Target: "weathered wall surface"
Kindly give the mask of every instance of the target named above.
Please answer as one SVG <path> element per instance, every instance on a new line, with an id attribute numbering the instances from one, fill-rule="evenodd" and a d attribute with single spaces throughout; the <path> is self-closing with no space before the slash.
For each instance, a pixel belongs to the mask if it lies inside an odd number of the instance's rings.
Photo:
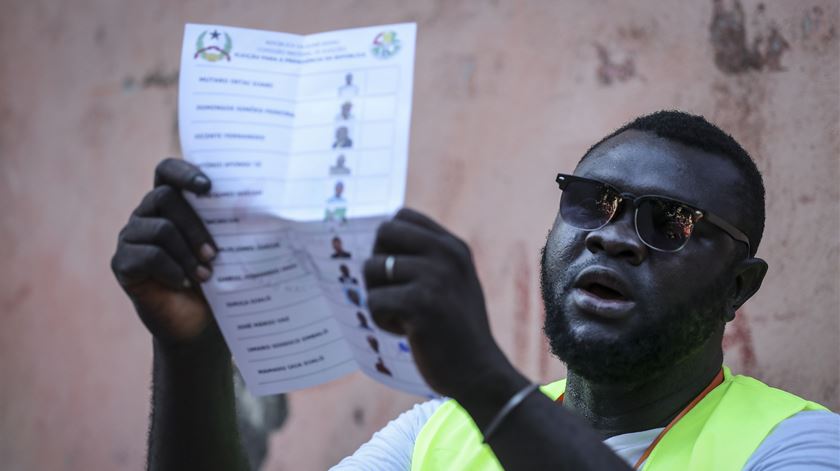
<path id="1" fill-rule="evenodd" d="M 542 315 L 537 286 L 538 253 L 556 210 L 559 195 L 552 178 L 558 170 L 569 170 L 590 143 L 635 115 L 663 108 L 679 108 L 706 115 L 733 133 L 755 157 L 766 178 L 769 211 L 765 239 L 759 252 L 772 266 L 763 289 L 743 310 L 726 337 L 729 365 L 837 409 L 840 377 L 838 168 L 840 104 L 839 3 L 832 0 L 715 2 L 708 1 L 447 1 L 377 2 L 210 1 L 5 0 L 0 23 L 0 257 L 3 261 L 0 288 L 0 461 L 4 469 L 138 469 L 143 466 L 149 395 L 150 341 L 108 270 L 117 232 L 151 183 L 152 168 L 161 157 L 178 153 L 176 124 L 177 71 L 183 22 L 210 22 L 301 33 L 401 21 L 420 23 L 407 202 L 449 225 L 473 245 L 496 334 L 513 361 L 532 378 L 546 380 L 563 374 L 563 367 L 548 355 L 540 333 Z M 324 470 L 417 399 L 388 390 L 359 375 L 289 396 L 290 417 L 281 431 L 273 435 L 266 470 Z"/>

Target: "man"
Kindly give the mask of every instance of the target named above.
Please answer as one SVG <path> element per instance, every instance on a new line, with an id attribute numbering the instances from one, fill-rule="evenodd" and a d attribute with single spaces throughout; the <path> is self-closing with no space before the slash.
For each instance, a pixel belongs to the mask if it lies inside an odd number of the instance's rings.
<path id="1" fill-rule="evenodd" d="M 330 166 L 329 174 L 335 176 L 347 175 L 351 173 L 350 168 L 346 166 L 346 159 L 343 153 L 337 156 L 335 165 Z"/>
<path id="2" fill-rule="evenodd" d="M 349 101 L 345 101 L 341 106 L 339 114 L 336 117 L 336 121 L 349 121 L 354 119 L 354 117 L 351 113 L 352 107 L 352 103 Z"/>
<path id="3" fill-rule="evenodd" d="M 334 195 L 327 199 L 326 204 L 324 220 L 327 221 L 338 221 L 342 222 L 346 221 L 347 204 L 347 200 L 343 197 L 344 185 L 342 181 L 337 181 L 334 186 Z"/>
<path id="4" fill-rule="evenodd" d="M 559 211 L 543 251 L 541 277 L 546 316 L 544 329 L 553 352 L 568 365 L 568 378 L 543 388 L 542 394 L 513 367 L 491 336 L 480 284 L 467 245 L 432 220 L 408 209 L 380 227 L 372 256 L 366 263 L 367 303 L 375 322 L 386 331 L 406 335 L 419 369 L 432 388 L 453 400 L 426 402 L 403 414 L 336 469 L 555 469 L 600 470 L 642 468 L 649 470 L 716 469 L 840 469 L 840 418 L 820 406 L 722 369 L 722 338 L 725 325 L 760 287 L 768 265 L 755 256 L 764 227 L 764 192 L 761 177 L 748 155 L 732 138 L 700 117 L 678 112 L 659 112 L 633 121 L 590 148 L 572 174 L 556 177 L 563 192 Z M 202 280 L 214 253 L 211 239 L 177 191 L 208 192 L 210 182 L 194 167 L 172 159 L 158 167 L 158 187 L 144 201 L 122 233 L 113 268 L 155 339 L 154 408 L 149 448 L 150 465 L 155 469 L 186 467 L 234 469 L 243 462 L 232 422 L 229 357 L 199 290 L 183 287 Z M 182 234 L 178 245 L 149 229 L 154 214 L 160 214 Z"/>
<path id="5" fill-rule="evenodd" d="M 342 241 L 340 237 L 335 236 L 331 239 L 331 243 L 333 251 L 331 255 L 331 259 L 348 259 L 352 257 L 352 254 L 344 249 Z"/>
<path id="6" fill-rule="evenodd" d="M 356 313 L 357 319 L 359 323 L 359 328 L 361 328 L 367 330 L 372 330 L 368 324 L 367 318 L 365 316 L 362 311 L 357 311 Z"/>
<path id="7" fill-rule="evenodd" d="M 344 264 L 339 265 L 340 275 L 337 280 L 344 286 L 350 285 L 351 286 L 358 285 L 358 280 L 354 277 L 351 274 L 348 266 Z"/>
<path id="8" fill-rule="evenodd" d="M 335 131 L 335 140 L 332 146 L 333 149 L 338 148 L 349 148 L 353 146 L 353 142 L 349 135 L 349 130 L 346 125 L 342 125 L 337 127 Z"/>
<path id="9" fill-rule="evenodd" d="M 345 98 L 357 96 L 358 92 L 358 87 L 353 84 L 353 77 L 352 73 L 347 73 L 344 78 L 345 79 L 344 83 L 339 87 L 338 92 L 339 97 Z"/>

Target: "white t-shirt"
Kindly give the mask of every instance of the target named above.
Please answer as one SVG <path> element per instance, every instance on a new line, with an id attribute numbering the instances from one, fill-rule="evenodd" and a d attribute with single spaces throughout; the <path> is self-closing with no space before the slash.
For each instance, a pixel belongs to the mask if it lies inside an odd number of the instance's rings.
<path id="1" fill-rule="evenodd" d="M 780 423 L 764 440 L 744 466 L 744 471 L 797 471 L 801 470 L 830 471 L 840 471 L 840 415 L 827 411 L 803 411 Z M 424 424 L 445 400 L 435 399 L 415 406 L 390 422 L 352 455 L 344 459 L 330 470 L 335 471 L 364 470 L 387 471 L 406 471 L 411 469 L 411 461 L 415 440 Z M 619 435 L 607 439 L 603 442 L 632 467 L 663 428 L 649 430 Z"/>

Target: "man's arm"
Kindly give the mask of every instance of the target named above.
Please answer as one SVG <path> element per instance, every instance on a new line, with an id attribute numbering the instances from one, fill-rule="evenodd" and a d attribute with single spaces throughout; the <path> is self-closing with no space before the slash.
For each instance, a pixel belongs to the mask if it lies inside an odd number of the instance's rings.
<path id="1" fill-rule="evenodd" d="M 206 345 L 207 341 L 203 339 L 196 344 L 182 349 L 171 350 L 154 340 L 153 389 L 151 421 L 148 440 L 148 469 L 153 470 L 183 470 L 190 469 L 213 470 L 248 470 L 249 466 L 241 444 L 236 420 L 230 354 L 224 345 Z"/>
<path id="2" fill-rule="evenodd" d="M 167 159 L 159 164 L 155 173 L 155 188 L 145 196 L 120 233 L 116 251 L 111 264 L 117 279 L 132 301 L 139 317 L 153 337 L 154 352 L 152 417 L 149 438 L 148 468 L 155 470 L 246 470 L 248 463 L 239 440 L 235 411 L 230 354 L 213 319 L 210 309 L 199 288 L 200 283 L 209 279 L 216 250 L 213 241 L 200 219 L 182 195 L 182 191 L 202 193 L 210 190 L 210 181 L 199 169 L 181 160 Z"/>
<path id="3" fill-rule="evenodd" d="M 517 392 L 530 382 L 515 369 L 495 342 L 490 331 L 482 292 L 468 246 L 432 220 L 414 211 L 403 210 L 379 228 L 373 256 L 365 264 L 365 277 L 369 292 L 368 305 L 374 319 L 380 327 L 394 333 L 407 335 L 419 370 L 431 387 L 441 394 L 454 398 L 472 417 L 479 429 L 484 430 L 494 417 Z M 627 470 L 628 466 L 603 443 L 600 436 L 586 423 L 542 395 L 534 391 L 504 419 L 487 441 L 506 470 L 556 469 L 599 470 Z M 385 261 L 390 256 L 396 257 L 390 275 L 386 272 Z"/>

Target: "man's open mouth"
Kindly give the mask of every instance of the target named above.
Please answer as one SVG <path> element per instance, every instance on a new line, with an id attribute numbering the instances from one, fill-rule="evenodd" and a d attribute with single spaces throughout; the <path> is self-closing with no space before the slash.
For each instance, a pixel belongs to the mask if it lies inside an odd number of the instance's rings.
<path id="1" fill-rule="evenodd" d="M 574 287 L 582 290 L 598 298 L 617 301 L 630 299 L 627 283 L 613 270 L 603 267 L 593 266 L 595 267 L 589 267 L 581 271 L 574 283 Z"/>
<path id="2" fill-rule="evenodd" d="M 580 288 L 597 297 L 608 300 L 627 300 L 622 293 L 614 289 L 599 283 L 592 283 Z"/>
<path id="3" fill-rule="evenodd" d="M 573 286 L 572 301 L 581 311 L 608 319 L 619 319 L 629 316 L 635 304 L 632 298 L 629 286 L 618 273 L 605 267 L 593 266 L 585 269 L 578 275 Z"/>

